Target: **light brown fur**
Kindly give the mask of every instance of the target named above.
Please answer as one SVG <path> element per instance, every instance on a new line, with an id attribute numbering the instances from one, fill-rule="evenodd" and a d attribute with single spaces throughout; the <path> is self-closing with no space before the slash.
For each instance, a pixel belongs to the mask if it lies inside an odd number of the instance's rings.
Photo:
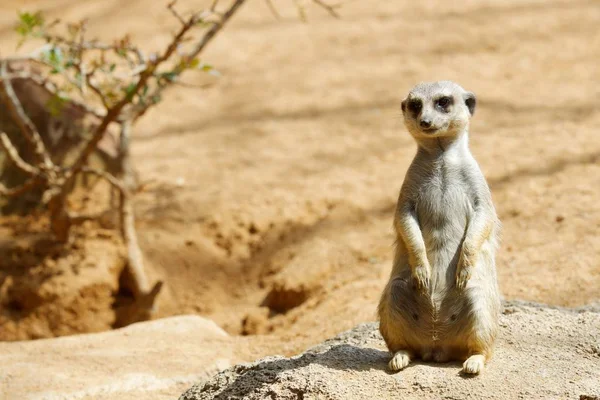
<path id="1" fill-rule="evenodd" d="M 463 373 L 478 374 L 492 354 L 494 341 L 497 333 L 500 302 L 495 266 L 495 253 L 498 241 L 499 224 L 486 181 L 468 148 L 468 132 L 469 120 L 475 109 L 475 96 L 455 83 L 445 81 L 416 85 L 402 105 L 405 124 L 419 146 L 416 156 L 407 173 L 400 193 L 394 221 L 397 243 L 393 268 L 379 304 L 380 331 L 393 355 L 389 365 L 392 370 L 404 369 L 413 358 L 419 357 L 426 361 L 466 360 L 463 365 Z"/>

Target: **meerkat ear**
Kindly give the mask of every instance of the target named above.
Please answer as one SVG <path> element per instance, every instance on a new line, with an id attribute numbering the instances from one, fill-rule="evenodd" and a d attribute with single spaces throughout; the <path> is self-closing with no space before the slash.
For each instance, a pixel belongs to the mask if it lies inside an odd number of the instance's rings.
<path id="1" fill-rule="evenodd" d="M 407 101 L 406 99 L 402 101 L 401 103 L 401 107 L 403 114 L 406 110 L 406 105 Z"/>
<path id="2" fill-rule="evenodd" d="M 471 92 L 467 92 L 464 96 L 465 99 L 465 103 L 469 111 L 471 116 L 475 115 L 474 114 L 475 109 L 476 105 L 476 99 L 475 95 Z"/>

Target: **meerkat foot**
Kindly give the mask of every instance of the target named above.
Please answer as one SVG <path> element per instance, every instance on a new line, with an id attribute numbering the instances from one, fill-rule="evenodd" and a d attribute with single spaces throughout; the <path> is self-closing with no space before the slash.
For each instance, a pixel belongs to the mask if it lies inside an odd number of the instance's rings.
<path id="1" fill-rule="evenodd" d="M 395 372 L 403 369 L 410 364 L 410 354 L 406 351 L 401 350 L 395 353 L 391 359 L 388 364 L 390 370 Z"/>
<path id="2" fill-rule="evenodd" d="M 421 265 L 414 268 L 413 272 L 413 276 L 419 289 L 425 289 L 429 287 L 429 284 L 431 272 L 429 266 Z"/>
<path id="3" fill-rule="evenodd" d="M 474 374 L 472 375 L 479 374 L 483 370 L 485 362 L 485 357 L 480 354 L 476 354 L 471 356 L 464 362 L 462 372 L 466 374 Z"/>

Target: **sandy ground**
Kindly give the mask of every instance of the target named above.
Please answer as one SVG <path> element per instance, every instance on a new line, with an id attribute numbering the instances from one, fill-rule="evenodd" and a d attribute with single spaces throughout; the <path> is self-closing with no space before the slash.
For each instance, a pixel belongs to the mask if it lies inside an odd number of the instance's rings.
<path id="1" fill-rule="evenodd" d="M 341 10 L 342 20 L 334 20 L 319 9 L 309 8 L 309 24 L 301 23 L 288 3 L 281 1 L 282 20 L 276 21 L 262 1 L 250 1 L 203 56 L 222 73 L 207 90 L 180 88 L 169 92 L 163 104 L 147 115 L 135 129 L 134 157 L 141 179 L 149 182 L 149 190 L 136 197 L 139 237 L 153 277 L 166 280 L 157 316 L 196 313 L 211 318 L 231 334 L 246 334 L 272 335 L 263 353 L 293 353 L 358 323 L 374 319 L 377 300 L 391 267 L 393 236 L 391 224 L 397 194 L 416 147 L 402 125 L 399 103 L 416 81 L 450 79 L 477 93 L 479 104 L 471 126 L 471 148 L 488 179 L 503 227 L 503 244 L 497 260 L 503 296 L 566 306 L 582 305 L 600 299 L 600 147 L 598 99 L 600 95 L 600 8 L 597 1 L 465 1 L 456 6 L 444 1 L 351 1 Z M 10 53 L 16 36 L 10 30 L 15 8 L 41 8 L 68 21 L 89 17 L 92 33 L 105 38 L 129 32 L 145 49 L 158 49 L 177 25 L 159 3 L 142 1 L 4 0 L 0 6 L 0 52 Z M 189 75 L 187 82 L 204 82 L 209 78 Z M 196 2 L 180 1 L 185 9 Z"/>

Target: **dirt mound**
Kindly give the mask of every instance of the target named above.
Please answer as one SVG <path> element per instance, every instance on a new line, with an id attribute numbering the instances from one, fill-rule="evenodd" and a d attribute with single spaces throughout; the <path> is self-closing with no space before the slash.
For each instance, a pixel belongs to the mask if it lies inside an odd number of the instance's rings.
<path id="1" fill-rule="evenodd" d="M 391 374 L 386 370 L 389 355 L 374 323 L 363 324 L 293 358 L 271 357 L 249 364 L 242 364 L 221 372 L 210 379 L 197 384 L 182 395 L 179 400 L 240 399 L 361 399 L 373 398 L 384 399 L 405 398 L 409 399 L 474 398 L 498 399 L 597 398 L 600 394 L 600 371 L 597 367 L 600 360 L 600 314 L 598 310 L 577 312 L 553 309 L 543 306 L 508 303 L 501 319 L 501 335 L 494 358 L 479 377 L 467 377 L 460 375 L 461 363 L 436 364 L 415 362 L 399 373 Z"/>
<path id="2" fill-rule="evenodd" d="M 0 278 L 0 340 L 16 340 L 35 339 L 89 332 L 103 331 L 130 322 L 136 322 L 130 318 L 132 298 L 122 280 L 126 260 L 120 239 L 115 232 L 85 227 L 76 231 L 72 240 L 66 245 L 56 242 L 47 232 L 47 227 L 42 222 L 44 217 L 38 217 L 38 222 L 5 219 L 0 227 Z M 32 225 L 38 225 L 36 230 Z"/>

